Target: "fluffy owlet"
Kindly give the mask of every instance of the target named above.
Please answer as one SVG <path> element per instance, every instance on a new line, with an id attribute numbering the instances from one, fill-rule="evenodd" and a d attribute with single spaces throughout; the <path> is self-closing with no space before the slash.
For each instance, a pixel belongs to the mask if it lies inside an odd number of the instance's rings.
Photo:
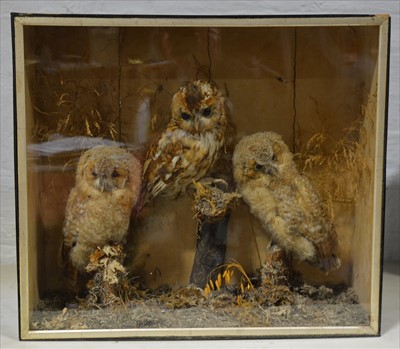
<path id="1" fill-rule="evenodd" d="M 75 187 L 71 191 L 67 202 L 63 232 L 64 238 L 62 248 L 62 259 L 75 274 L 69 275 L 73 280 L 77 271 L 83 272 L 89 261 L 89 256 L 98 247 L 114 243 L 124 243 L 128 230 L 131 211 L 137 200 L 140 190 L 141 165 L 135 157 L 125 150 L 117 147 L 107 146 L 97 146 L 83 153 L 80 158 L 77 166 Z"/>
<path id="2" fill-rule="evenodd" d="M 236 146 L 233 157 L 234 176 L 238 189 L 244 200 L 249 206 L 251 211 L 261 222 L 264 228 L 278 245 L 298 258 L 327 271 L 340 268 L 340 259 L 336 256 L 338 245 L 336 232 L 333 225 L 328 216 L 321 199 L 307 178 L 299 173 L 293 161 L 293 155 L 283 141 L 281 136 L 272 132 L 263 132 L 244 137 Z"/>
<path id="3" fill-rule="evenodd" d="M 171 118 L 166 128 L 159 137 L 150 147 L 147 153 L 143 169 L 143 186 L 141 207 L 162 193 L 175 197 L 185 190 L 189 185 L 205 176 L 219 157 L 225 141 L 225 132 L 227 121 L 224 98 L 218 88 L 212 84 L 201 80 L 197 80 L 184 85 L 173 95 L 171 106 Z"/>

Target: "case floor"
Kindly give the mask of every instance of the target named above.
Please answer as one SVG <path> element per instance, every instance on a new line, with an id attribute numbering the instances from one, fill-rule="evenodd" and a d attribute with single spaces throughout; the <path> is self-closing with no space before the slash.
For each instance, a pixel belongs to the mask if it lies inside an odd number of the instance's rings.
<path id="1" fill-rule="evenodd" d="M 384 265 L 383 286 L 382 337 L 329 338 L 307 339 L 252 340 L 198 341 L 79 341 L 53 341 L 19 342 L 18 337 L 17 281 L 16 265 L 1 265 L 1 338 L 0 347 L 5 349 L 12 348 L 39 348 L 43 349 L 56 347 L 61 348 L 140 348 L 201 348 L 217 346 L 222 349 L 227 348 L 259 348 L 267 346 L 271 348 L 305 348 L 309 349 L 316 348 L 361 348 L 366 349 L 371 348 L 399 348 L 400 328 L 400 309 L 399 302 L 400 276 L 399 263 Z"/>

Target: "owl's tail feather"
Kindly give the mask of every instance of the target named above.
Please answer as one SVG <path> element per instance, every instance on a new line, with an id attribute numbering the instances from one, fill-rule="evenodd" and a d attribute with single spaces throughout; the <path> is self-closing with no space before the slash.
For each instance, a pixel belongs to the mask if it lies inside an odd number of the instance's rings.
<path id="1" fill-rule="evenodd" d="M 337 233 L 333 225 L 327 228 L 329 232 L 328 236 L 324 240 L 320 242 L 316 245 L 317 253 L 318 267 L 322 270 L 328 272 L 334 270 L 339 269 L 341 265 L 341 260 L 336 254 L 338 250 L 338 240 Z"/>
<path id="2" fill-rule="evenodd" d="M 133 213 L 133 218 L 136 218 L 140 213 L 146 204 L 147 204 L 153 200 L 163 192 L 167 187 L 167 185 L 163 180 L 159 179 L 153 183 L 149 184 L 151 183 L 144 181 L 139 197 L 139 198 L 134 208 Z"/>

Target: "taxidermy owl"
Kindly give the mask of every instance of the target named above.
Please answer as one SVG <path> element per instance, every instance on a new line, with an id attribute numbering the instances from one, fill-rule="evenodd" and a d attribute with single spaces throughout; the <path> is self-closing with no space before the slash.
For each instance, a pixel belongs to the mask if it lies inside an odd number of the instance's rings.
<path id="1" fill-rule="evenodd" d="M 299 259 L 309 263 L 327 271 L 340 268 L 340 259 L 336 256 L 338 245 L 336 232 L 328 216 L 322 201 L 310 182 L 307 178 L 299 173 L 293 160 L 293 155 L 283 141 L 281 136 L 273 132 L 263 132 L 244 137 L 236 146 L 233 157 L 234 176 L 238 190 L 254 215 L 260 220 L 265 230 L 270 234 L 273 241 Z"/>
<path id="2" fill-rule="evenodd" d="M 171 106 L 171 117 L 164 131 L 149 148 L 143 168 L 143 186 L 141 203 L 139 209 L 159 195 L 166 194 L 173 198 L 177 196 L 191 184 L 205 176 L 219 157 L 224 146 L 227 121 L 224 98 L 218 88 L 212 84 L 201 80 L 197 80 L 183 85 L 173 96 Z"/>
<path id="3" fill-rule="evenodd" d="M 63 232 L 64 238 L 62 246 L 62 260 L 68 268 L 68 273 L 71 279 L 76 278 L 76 271 L 84 272 L 89 260 L 89 255 L 99 247 L 114 243 L 123 243 L 127 235 L 131 211 L 137 200 L 140 191 L 141 175 L 141 166 L 138 160 L 126 150 L 111 146 L 97 146 L 83 153 L 80 158 L 77 166 L 75 187 L 71 191 L 67 202 Z"/>

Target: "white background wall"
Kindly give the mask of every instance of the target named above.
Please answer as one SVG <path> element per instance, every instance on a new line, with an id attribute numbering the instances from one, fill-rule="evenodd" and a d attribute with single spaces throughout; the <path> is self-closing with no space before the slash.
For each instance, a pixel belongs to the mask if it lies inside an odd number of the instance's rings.
<path id="1" fill-rule="evenodd" d="M 95 14 L 194 15 L 278 15 L 301 14 L 370 14 L 389 13 L 392 17 L 391 58 L 389 108 L 388 146 L 387 169 L 387 190 L 385 230 L 385 260 L 399 260 L 400 241 L 399 220 L 400 172 L 399 149 L 399 84 L 400 80 L 399 73 L 399 11 L 400 2 L 397 0 L 387 1 L 246 1 L 94 1 L 7 1 L 1 0 L 1 101 L 1 213 L 1 263 L 14 263 L 15 257 L 14 170 L 13 136 L 12 67 L 11 29 L 10 16 L 11 12 L 51 14 Z"/>

